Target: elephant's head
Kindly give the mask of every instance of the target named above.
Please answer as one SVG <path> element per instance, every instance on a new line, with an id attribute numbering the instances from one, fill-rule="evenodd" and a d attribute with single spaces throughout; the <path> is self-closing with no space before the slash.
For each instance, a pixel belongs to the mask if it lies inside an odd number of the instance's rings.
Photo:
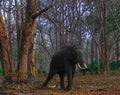
<path id="1" fill-rule="evenodd" d="M 77 55 L 77 66 L 78 64 L 79 69 L 87 69 L 87 66 L 84 61 L 83 55 L 83 51 L 81 47 L 82 46 L 77 45 L 79 46 L 75 46 L 75 48 Z"/>

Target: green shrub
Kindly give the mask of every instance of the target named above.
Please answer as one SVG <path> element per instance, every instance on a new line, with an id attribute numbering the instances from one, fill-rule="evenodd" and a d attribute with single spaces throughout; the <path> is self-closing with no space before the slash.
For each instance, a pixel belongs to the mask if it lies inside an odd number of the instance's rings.
<path id="1" fill-rule="evenodd" d="M 39 69 L 38 70 L 38 74 L 47 74 L 47 71 Z"/>
<path id="2" fill-rule="evenodd" d="M 43 70 L 43 74 L 47 74 L 47 71 Z"/>
<path id="3" fill-rule="evenodd" d="M 97 72 L 102 72 L 102 64 L 100 62 L 98 65 L 97 61 L 94 60 L 90 62 L 92 63 L 88 65 L 88 69 L 89 68 L 93 71 L 91 72 L 99 73 Z"/>
<path id="4" fill-rule="evenodd" d="M 110 63 L 110 70 L 119 70 L 120 68 L 120 60 L 118 61 L 114 61 Z"/>
<path id="5" fill-rule="evenodd" d="M 4 75 L 3 74 L 3 70 L 1 68 L 0 70 L 0 76 Z"/>
<path id="6" fill-rule="evenodd" d="M 38 69 L 38 74 L 42 74 L 42 70 L 40 69 Z"/>
<path id="7" fill-rule="evenodd" d="M 99 67 L 98 63 L 94 60 L 92 61 L 91 62 L 91 63 L 89 67 L 91 68 L 89 69 L 93 69 L 91 70 L 96 71 Z"/>

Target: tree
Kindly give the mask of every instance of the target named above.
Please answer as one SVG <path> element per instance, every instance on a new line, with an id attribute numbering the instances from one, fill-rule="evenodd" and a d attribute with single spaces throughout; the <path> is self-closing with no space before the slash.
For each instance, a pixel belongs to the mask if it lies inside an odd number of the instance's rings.
<path id="1" fill-rule="evenodd" d="M 108 36 L 107 21 L 108 9 L 109 0 L 103 0 L 102 2 L 101 0 L 102 6 L 102 22 L 103 32 L 102 30 L 103 34 L 104 38 L 103 36 L 104 44 L 104 60 L 105 72 L 104 70 L 105 75 L 110 74 L 110 65 L 109 56 L 109 52 L 108 39 L 109 39 Z"/>
<path id="2" fill-rule="evenodd" d="M 27 77 L 27 68 L 28 60 L 28 56 L 30 45 L 32 41 L 32 36 L 34 40 L 35 23 L 35 19 L 44 12 L 48 10 L 48 9 L 52 7 L 52 4 L 47 7 L 46 8 L 42 10 L 37 13 L 36 0 L 33 0 L 29 1 L 31 0 L 26 0 L 27 7 L 26 5 L 26 7 L 25 24 L 24 28 L 22 32 L 22 36 L 21 43 L 22 41 L 20 49 L 21 50 L 20 55 L 20 60 L 18 74 L 18 79 L 21 80 L 25 80 Z M 35 71 L 36 72 L 36 64 L 34 60 L 34 63 L 30 63 L 34 65 L 35 67 L 33 68 L 35 68 L 33 72 L 30 73 L 35 73 L 36 75 Z M 36 56 L 31 56 L 34 57 Z M 33 51 L 32 53 L 34 53 Z"/>
<path id="3" fill-rule="evenodd" d="M 32 55 L 31 57 L 32 61 L 30 61 L 30 64 L 33 63 L 31 64 L 33 65 L 29 65 L 29 70 L 33 77 L 36 77 L 36 71 L 37 73 L 35 58 L 35 53 L 34 48 L 35 50 L 35 45 L 31 47 L 31 46 L 33 43 L 36 44 L 32 41 L 35 41 L 35 31 L 35 19 L 44 12 L 48 10 L 48 9 L 52 7 L 54 2 L 50 4 L 50 5 L 43 9 L 37 12 L 36 1 L 38 0 L 26 0 L 26 11 L 25 20 L 22 15 L 21 13 L 21 19 L 26 21 L 19 23 L 20 17 L 18 11 L 18 4 L 17 0 L 15 0 L 16 7 L 16 18 L 17 30 L 18 36 L 17 36 L 19 40 L 18 41 L 19 54 L 18 61 L 19 61 L 18 64 L 17 78 L 21 81 L 25 80 L 27 77 L 27 72 L 28 58 L 29 52 L 31 55 L 30 51 L 32 50 Z M 12 76 L 17 77 L 13 75 L 15 70 L 12 59 L 12 55 L 11 55 L 8 43 L 8 39 L 7 34 L 5 29 L 5 25 L 2 17 L 2 13 L 0 13 L 0 42 L 1 58 L 2 66 L 4 71 L 4 75 L 5 79 L 9 79 L 13 80 Z M 9 12 L 9 26 L 11 25 L 10 11 Z M 18 29 L 23 28 L 20 30 Z M 8 3 L 11 4 L 11 3 L 12 2 Z M 21 3 L 22 5 L 22 0 Z M 10 7 L 9 9 L 11 9 Z M 17 20 L 18 18 L 18 22 Z M 34 65 L 36 66 L 33 66 Z"/>
<path id="4" fill-rule="evenodd" d="M 2 16 L 1 9 L 0 12 L 0 45 L 1 59 L 1 63 L 2 65 L 4 78 L 7 80 L 11 80 L 14 79 L 14 72 L 15 74 L 13 65 L 12 61 L 13 62 L 11 58 L 13 58 L 10 56 L 12 56 L 10 52 L 9 46 L 8 43 L 8 39 L 7 34 L 4 23 Z"/>

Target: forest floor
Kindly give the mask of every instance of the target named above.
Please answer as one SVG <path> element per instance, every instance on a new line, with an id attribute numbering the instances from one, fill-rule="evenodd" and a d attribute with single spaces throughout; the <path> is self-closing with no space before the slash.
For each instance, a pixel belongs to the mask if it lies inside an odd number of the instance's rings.
<path id="1" fill-rule="evenodd" d="M 10 83 L 4 83 L 0 82 L 0 95 L 120 95 L 120 71 L 116 71 L 118 72 L 112 72 L 112 74 L 108 76 L 102 75 L 101 74 L 97 75 L 88 75 L 90 74 L 84 75 L 86 76 L 77 73 L 74 78 L 73 83 L 73 85 L 72 90 L 68 91 L 66 91 L 60 90 L 59 83 L 59 79 L 58 75 L 55 75 L 53 79 L 49 82 L 48 87 L 44 89 L 40 89 L 41 85 L 45 79 L 46 79 L 47 75 L 43 75 L 43 74 L 39 76 L 38 81 L 33 84 L 24 83 L 20 84 Z M 65 77 L 65 84 L 67 84 L 67 81 Z M 0 77 L 0 80 L 2 80 L 2 77 Z"/>

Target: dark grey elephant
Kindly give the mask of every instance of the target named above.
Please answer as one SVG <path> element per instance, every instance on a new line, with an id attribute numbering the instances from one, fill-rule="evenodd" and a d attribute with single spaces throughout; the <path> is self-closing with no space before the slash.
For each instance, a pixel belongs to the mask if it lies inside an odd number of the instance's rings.
<path id="1" fill-rule="evenodd" d="M 76 67 L 76 63 L 80 69 L 86 69 L 87 67 L 85 63 L 84 64 L 82 49 L 78 46 L 68 46 L 66 47 L 65 47 L 58 52 L 53 55 L 50 65 L 50 68 L 48 76 L 44 83 L 42 84 L 42 88 L 46 86 L 47 86 L 48 83 L 52 78 L 55 74 L 59 74 L 60 80 L 60 85 L 61 89 L 68 90 L 70 90 L 72 87 L 72 80 L 73 80 Z M 64 82 L 64 78 L 66 74 L 67 76 L 68 84 L 66 88 L 65 89 Z"/>

